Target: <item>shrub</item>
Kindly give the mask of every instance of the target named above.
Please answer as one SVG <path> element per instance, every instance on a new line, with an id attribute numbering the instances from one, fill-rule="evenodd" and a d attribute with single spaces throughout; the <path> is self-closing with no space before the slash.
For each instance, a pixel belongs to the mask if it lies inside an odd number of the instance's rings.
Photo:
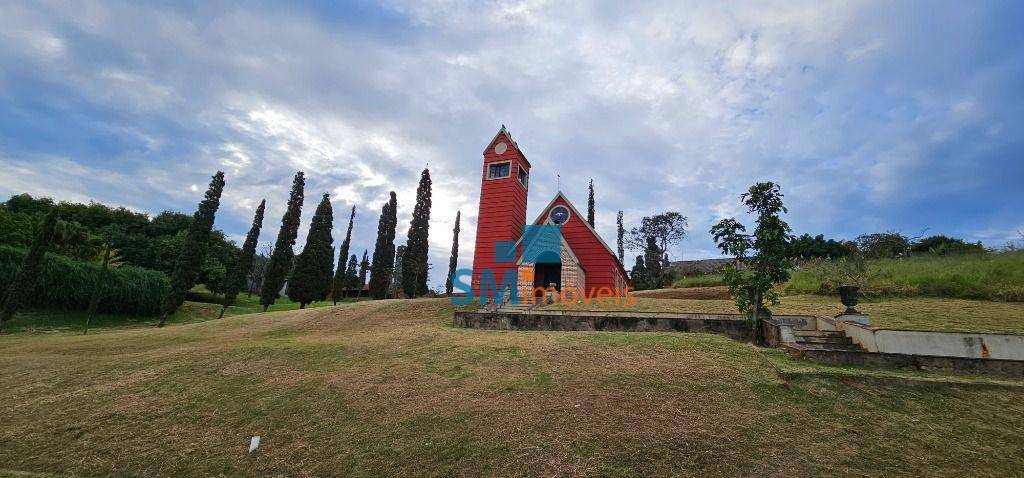
<path id="1" fill-rule="evenodd" d="M 38 284 L 31 294 L 26 305 L 47 308 L 78 310 L 86 310 L 89 304 L 95 279 L 100 266 L 94 263 L 80 261 L 54 254 L 46 254 Z M 163 273 L 132 266 L 123 266 L 110 270 L 100 296 L 99 312 L 120 313 L 139 315 L 154 315 L 159 312 L 161 301 L 169 287 L 169 280 Z M 0 290 L 5 290 L 13 279 L 26 253 L 24 249 L 0 245 Z"/>
<path id="2" fill-rule="evenodd" d="M 911 246 L 911 240 L 905 236 L 895 231 L 891 231 L 883 233 L 864 234 L 856 238 L 857 248 L 864 257 L 873 258 L 893 258 L 905 256 L 909 251 Z"/>
<path id="3" fill-rule="evenodd" d="M 911 247 L 910 251 L 914 253 L 924 253 L 938 255 L 958 254 L 967 253 L 984 253 L 987 251 L 980 242 L 974 243 L 970 243 L 966 242 L 961 239 L 940 235 L 928 237 L 914 243 Z"/>

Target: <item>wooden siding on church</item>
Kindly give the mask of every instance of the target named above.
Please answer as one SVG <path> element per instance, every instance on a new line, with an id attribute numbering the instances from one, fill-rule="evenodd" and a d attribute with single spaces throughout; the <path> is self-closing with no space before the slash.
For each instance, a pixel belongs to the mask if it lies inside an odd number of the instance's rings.
<path id="1" fill-rule="evenodd" d="M 585 272 L 586 292 L 603 287 L 607 287 L 613 290 L 625 283 L 625 278 L 617 258 L 603 245 L 595 234 L 585 224 L 586 218 L 572 214 L 568 222 L 561 227 L 562 234 L 571 249 L 578 259 Z M 551 206 L 564 205 L 569 206 L 560 196 Z M 542 213 L 541 222 L 546 221 L 550 208 Z"/>
<path id="2" fill-rule="evenodd" d="M 506 264 L 494 262 L 494 242 L 499 241 L 517 241 L 527 220 L 527 189 L 518 180 L 519 167 L 529 172 L 529 165 L 525 158 L 507 135 L 502 133 L 485 149 L 481 175 L 481 189 L 473 265 L 472 289 L 475 295 L 479 295 L 480 277 L 483 270 L 491 269 L 499 282 L 505 271 L 516 268 L 515 261 Z M 490 163 L 511 161 L 510 177 L 498 179 L 486 179 Z M 494 144 L 502 140 L 509 146 L 504 154 L 499 155 L 494 152 Z"/>

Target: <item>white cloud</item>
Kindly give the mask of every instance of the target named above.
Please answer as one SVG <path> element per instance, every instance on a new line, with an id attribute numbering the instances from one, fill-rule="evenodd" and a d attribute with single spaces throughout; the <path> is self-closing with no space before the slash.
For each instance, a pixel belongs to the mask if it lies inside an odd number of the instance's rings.
<path id="1" fill-rule="evenodd" d="M 623 209 L 630 223 L 657 211 L 678 210 L 692 219 L 688 251 L 715 251 L 706 231 L 713 220 L 742 213 L 736 196 L 757 180 L 776 180 L 788 191 L 795 223 L 810 231 L 851 235 L 849 218 L 838 218 L 843 200 L 863 208 L 861 224 L 914 223 L 889 211 L 900 203 L 976 186 L 961 174 L 976 155 L 935 169 L 935 157 L 975 127 L 993 144 L 1018 138 L 1020 120 L 992 92 L 1005 87 L 1007 74 L 967 64 L 972 55 L 942 53 L 967 41 L 948 32 L 972 30 L 979 18 L 955 12 L 932 19 L 907 14 L 920 6 L 866 2 L 800 3 L 785 1 L 739 5 L 701 2 L 577 3 L 538 1 L 481 2 L 390 2 L 383 13 L 395 23 L 368 27 L 351 18 L 321 18 L 292 4 L 211 7 L 199 10 L 121 2 L 80 5 L 12 5 L 0 21 L 0 88 L 11 68 L 38 84 L 59 85 L 62 107 L 74 114 L 79 105 L 100 134 L 133 139 L 116 154 L 62 155 L 69 164 L 65 182 L 46 178 L 39 163 L 18 162 L 28 172 L 0 183 L 7 191 L 42 191 L 76 200 L 127 197 L 152 211 L 193 208 L 212 171 L 223 168 L 228 175 L 220 224 L 234 234 L 244 230 L 259 199 L 269 201 L 264 241 L 273 239 L 295 170 L 307 172 L 306 220 L 323 192 L 332 193 L 338 242 L 348 206 L 358 206 L 354 249 L 372 248 L 377 216 L 391 189 L 399 195 L 399 243 L 404 240 L 420 170 L 429 163 L 434 183 L 431 241 L 432 283 L 442 282 L 455 210 L 463 211 L 460 265 L 470 266 L 478 200 L 480 150 L 503 122 L 509 126 L 533 164 L 529 216 L 534 217 L 555 192 L 555 173 L 572 199 L 585 202 L 586 181 L 593 176 L 597 185 L 599 230 L 614 244 L 614 210 Z M 131 177 L 98 190 L 90 175 Z M 914 49 L 928 43 L 942 60 L 933 63 Z M 921 22 L 915 29 L 891 22 L 892 17 Z"/>

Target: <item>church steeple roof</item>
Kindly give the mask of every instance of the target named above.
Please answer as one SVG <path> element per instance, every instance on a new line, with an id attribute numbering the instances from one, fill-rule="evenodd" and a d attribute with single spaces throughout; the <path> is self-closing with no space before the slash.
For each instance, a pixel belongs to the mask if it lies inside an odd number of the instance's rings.
<path id="1" fill-rule="evenodd" d="M 519 154 L 526 163 L 528 167 L 532 167 L 525 154 L 518 145 L 504 124 L 502 124 L 501 127 L 494 137 L 484 149 L 484 154 L 496 144 L 503 136 Z"/>

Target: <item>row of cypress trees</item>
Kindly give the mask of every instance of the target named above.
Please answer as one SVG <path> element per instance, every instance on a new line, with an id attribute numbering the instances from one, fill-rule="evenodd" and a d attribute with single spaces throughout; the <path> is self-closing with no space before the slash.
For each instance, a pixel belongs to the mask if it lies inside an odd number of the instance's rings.
<path id="1" fill-rule="evenodd" d="M 347 230 L 339 252 L 337 268 L 334 267 L 333 226 L 333 211 L 328 194 L 324 194 L 314 214 L 304 248 L 297 257 L 293 250 L 299 229 L 306 177 L 302 171 L 296 173 L 278 235 L 265 270 L 260 291 L 260 303 L 265 311 L 274 303 L 287 282 L 286 295 L 303 308 L 310 303 L 325 300 L 330 294 L 336 302 L 346 289 L 362 288 L 370 271 L 370 295 L 377 299 L 387 297 L 393 284 L 408 297 L 422 296 L 428 292 L 427 279 L 430 267 L 428 261 L 428 243 L 432 185 L 429 170 L 425 168 L 421 174 L 413 213 L 405 244 L 396 259 L 397 198 L 395 192 L 390 192 L 390 200 L 382 207 L 372 261 L 365 249 L 361 260 L 354 254 L 350 254 L 355 207 L 351 209 Z M 212 177 L 203 199 L 199 204 L 185 238 L 185 242 L 170 278 L 170 288 L 163 301 L 159 326 L 184 303 L 186 295 L 195 284 L 205 257 L 225 184 L 224 173 L 219 171 Z M 52 241 L 56 214 L 51 212 L 44 221 L 37 238 L 25 259 L 12 286 L 4 293 L 0 307 L 0 326 L 11 318 L 35 282 L 45 253 Z M 266 209 L 264 199 L 257 208 L 237 262 L 229 272 L 220 317 L 234 303 L 240 290 L 244 287 L 254 260 Z M 452 292 L 451 276 L 457 266 L 459 225 L 461 213 L 457 211 L 446 292 Z M 102 280 L 101 276 L 96 278 L 97 288 Z"/>

